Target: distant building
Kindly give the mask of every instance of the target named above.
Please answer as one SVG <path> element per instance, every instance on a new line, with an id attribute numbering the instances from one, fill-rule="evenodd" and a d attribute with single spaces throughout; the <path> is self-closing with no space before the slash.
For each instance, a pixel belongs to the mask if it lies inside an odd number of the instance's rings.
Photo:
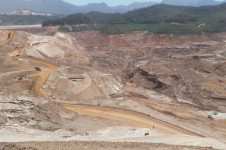
<path id="1" fill-rule="evenodd" d="M 19 9 L 18 10 L 11 12 L 7 13 L 3 13 L 6 15 L 23 15 L 21 16 L 25 15 L 24 16 L 28 15 L 39 16 L 52 16 L 52 14 L 46 13 L 41 13 L 29 10 L 25 9 Z"/>

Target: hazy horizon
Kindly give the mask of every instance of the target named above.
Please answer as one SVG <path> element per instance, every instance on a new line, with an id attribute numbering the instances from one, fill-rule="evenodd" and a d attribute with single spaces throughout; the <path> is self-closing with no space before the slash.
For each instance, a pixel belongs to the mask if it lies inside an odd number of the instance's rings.
<path id="1" fill-rule="evenodd" d="M 99 3 L 103 2 L 110 6 L 126 5 L 128 5 L 135 2 L 160 2 L 163 0 L 122 0 L 124 1 L 120 0 L 113 0 L 115 1 L 109 0 L 62 0 L 64 1 L 75 5 L 82 6 L 80 5 L 85 5 L 89 3 Z M 222 0 L 214 0 L 217 1 L 224 1 Z"/>
<path id="2" fill-rule="evenodd" d="M 115 1 L 109 0 L 63 0 L 63 1 L 76 5 L 80 6 L 81 5 L 85 5 L 89 3 L 99 3 L 103 2 L 110 6 L 126 5 L 128 5 L 135 2 L 160 2 L 163 0 L 122 0 L 124 1 L 120 0 L 113 0 Z"/>

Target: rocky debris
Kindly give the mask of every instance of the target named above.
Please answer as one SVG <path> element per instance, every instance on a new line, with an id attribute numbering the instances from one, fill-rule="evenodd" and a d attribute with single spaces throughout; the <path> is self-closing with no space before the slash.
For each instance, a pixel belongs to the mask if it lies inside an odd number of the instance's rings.
<path id="1" fill-rule="evenodd" d="M 45 149 L 52 150 L 81 150 L 79 149 L 87 150 L 91 150 L 89 149 L 96 150 L 120 150 L 131 149 L 129 150 L 146 149 L 165 150 L 173 150 L 177 149 L 184 150 L 214 150 L 214 148 L 210 147 L 204 147 L 184 146 L 178 146 L 162 144 L 144 143 L 132 143 L 120 142 L 122 143 L 116 142 L 111 142 L 113 143 L 107 142 L 80 142 L 76 141 L 78 142 L 44 142 L 16 143 L 1 143 L 0 146 L 0 150 L 47 150 Z"/>
<path id="2" fill-rule="evenodd" d="M 162 80 L 158 78 L 156 74 L 152 74 L 146 71 L 141 69 L 142 68 L 140 68 L 127 75 L 126 78 L 128 78 L 129 82 L 138 86 L 142 87 L 146 89 L 153 90 L 161 92 L 168 89 L 170 87 L 165 83 L 163 82 L 165 81 L 160 81 Z"/>
<path id="3" fill-rule="evenodd" d="M 0 125 L 2 125 L 6 123 L 6 118 L 0 115 Z"/>
<path id="4" fill-rule="evenodd" d="M 35 97 L 22 95 L 13 93 L 15 94 L 7 96 L 3 93 L 0 97 L 0 106 L 1 104 L 0 112 L 1 114 L 0 119 L 0 123 L 2 126 L 12 124 L 17 124 L 28 128 L 37 129 L 48 131 L 55 131 L 59 129 L 63 128 L 63 117 L 61 117 L 59 112 L 68 112 L 61 105 L 54 103 L 48 102 L 47 100 L 41 99 Z"/>
<path id="5" fill-rule="evenodd" d="M 28 147 L 24 147 L 18 146 L 15 144 L 7 144 L 5 145 L 4 143 L 4 146 L 0 146 L 0 149 L 3 150 L 39 150 L 36 148 Z"/>
<path id="6" fill-rule="evenodd" d="M 208 118 L 212 120 L 214 120 L 214 118 L 210 115 L 208 115 Z"/>
<path id="7" fill-rule="evenodd" d="M 218 110 L 222 113 L 226 113 L 226 107 L 224 106 L 219 106 Z"/>

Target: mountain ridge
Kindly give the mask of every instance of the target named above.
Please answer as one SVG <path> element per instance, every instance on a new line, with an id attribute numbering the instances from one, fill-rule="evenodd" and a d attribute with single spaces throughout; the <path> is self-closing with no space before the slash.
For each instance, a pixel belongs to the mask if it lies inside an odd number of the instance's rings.
<path id="1" fill-rule="evenodd" d="M 147 7 L 158 3 L 153 2 L 143 2 L 145 3 L 139 2 L 133 3 L 127 6 L 122 5 L 111 7 L 110 7 L 105 3 L 104 2 L 100 3 L 90 3 L 86 5 L 81 6 L 77 6 L 63 1 L 64 0 L 29 0 L 31 1 L 23 0 L 0 0 L 0 13 L 6 13 L 15 11 L 19 9 L 26 9 L 38 12 L 48 13 L 55 14 L 67 14 L 65 15 L 76 13 L 87 13 L 93 11 L 97 11 L 105 13 L 115 13 L 117 12 L 122 13 L 127 12 L 134 9 L 138 9 L 143 7 Z"/>
<path id="2" fill-rule="evenodd" d="M 197 6 L 195 7 L 201 6 L 216 5 L 226 2 L 226 0 L 222 1 L 210 0 L 163 0 L 162 3 L 165 4 L 171 5 L 186 6 Z"/>
<path id="3" fill-rule="evenodd" d="M 81 6 L 77 6 L 66 2 L 62 0 L 0 0 L 0 13 L 7 13 L 15 11 L 19 9 L 23 9 L 30 10 L 37 12 L 47 13 L 54 14 L 64 14 L 66 15 L 76 13 L 87 13 L 92 11 L 96 11 L 104 13 L 123 13 L 137 9 L 151 6 L 159 3 L 155 2 L 135 2 L 128 5 L 120 5 L 111 7 L 107 5 L 107 4 L 103 2 L 99 3 L 90 3 L 86 5 Z M 226 2 L 226 0 L 219 2 L 221 1 L 211 0 L 164 0 L 160 3 L 162 3 L 170 5 L 189 6 L 196 6 L 213 5 L 222 4 L 220 3 Z"/>

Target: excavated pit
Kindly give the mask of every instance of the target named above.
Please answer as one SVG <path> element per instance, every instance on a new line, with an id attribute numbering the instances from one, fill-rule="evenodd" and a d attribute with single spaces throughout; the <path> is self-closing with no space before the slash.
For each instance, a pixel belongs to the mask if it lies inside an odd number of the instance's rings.
<path id="1" fill-rule="evenodd" d="M 185 35 L 181 36 L 155 35 L 148 35 L 144 32 L 135 32 L 127 34 L 113 35 L 104 35 L 96 31 L 87 31 L 75 33 L 56 33 L 51 31 L 39 34 L 30 34 L 23 32 L 16 32 L 13 39 L 13 32 L 0 32 L 6 38 L 0 38 L 2 44 L 0 48 L 0 61 L 1 65 L 0 72 L 0 89 L 4 87 L 4 90 L 0 91 L 0 114 L 0 132 L 8 135 L 12 140 L 17 141 L 13 137 L 15 133 L 23 140 L 70 140 L 93 139 L 97 138 L 108 140 L 112 137 L 118 140 L 124 139 L 128 130 L 132 134 L 127 140 L 133 141 L 138 139 L 151 141 L 157 136 L 161 139 L 166 136 L 152 128 L 150 132 L 150 140 L 143 136 L 147 129 L 138 126 L 143 129 L 115 126 L 132 126 L 128 123 L 111 116 L 119 110 L 124 110 L 118 115 L 123 116 L 125 111 L 137 114 L 141 114 L 148 118 L 155 118 L 166 123 L 168 128 L 178 127 L 184 130 L 201 136 L 198 140 L 203 141 L 204 145 L 208 145 L 210 140 L 218 146 L 225 146 L 216 142 L 225 142 L 226 137 L 225 120 L 217 116 L 212 119 L 208 118 L 209 113 L 218 110 L 220 115 L 224 116 L 226 95 L 226 82 L 225 57 L 224 53 L 226 45 L 225 39 L 219 40 L 219 35 Z M 173 137 L 172 145 L 179 140 L 180 144 L 187 141 L 181 141 L 181 135 Z M 94 117 L 92 111 L 101 111 L 108 111 L 108 115 L 102 112 Z M 21 76 L 26 76 L 26 79 L 18 80 Z M 35 71 L 35 67 L 40 67 L 40 71 Z M 87 108 L 83 109 L 82 105 L 75 104 L 84 104 Z M 73 109 L 69 110 L 65 109 L 66 106 Z M 111 135 L 106 138 L 102 135 Z M 116 130 L 117 134 L 112 135 Z"/>

